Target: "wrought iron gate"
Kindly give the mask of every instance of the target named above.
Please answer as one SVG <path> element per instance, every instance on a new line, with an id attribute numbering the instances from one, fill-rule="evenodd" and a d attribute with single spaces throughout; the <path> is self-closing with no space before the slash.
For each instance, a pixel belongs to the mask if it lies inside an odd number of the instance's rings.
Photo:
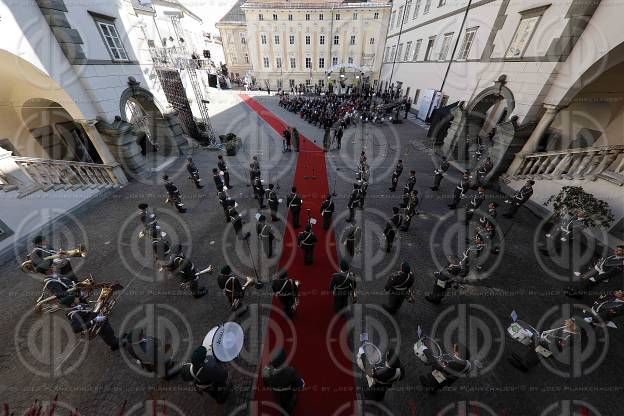
<path id="1" fill-rule="evenodd" d="M 179 72 L 177 70 L 161 69 L 156 69 L 158 77 L 165 93 L 167 100 L 172 107 L 178 112 L 179 118 L 187 134 L 196 140 L 200 140 L 201 136 L 197 125 L 193 116 Z"/>

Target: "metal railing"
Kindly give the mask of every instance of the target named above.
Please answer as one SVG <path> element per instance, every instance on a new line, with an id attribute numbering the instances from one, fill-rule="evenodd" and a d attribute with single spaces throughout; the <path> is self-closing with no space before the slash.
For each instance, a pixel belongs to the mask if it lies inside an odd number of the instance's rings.
<path id="1" fill-rule="evenodd" d="M 56 188 L 61 189 L 77 189 L 86 187 L 91 188 L 106 188 L 119 186 L 118 179 L 114 173 L 114 167 L 107 165 L 81 162 L 22 157 L 14 157 L 15 162 L 25 174 L 27 174 L 34 183 L 44 189 Z"/>
<path id="2" fill-rule="evenodd" d="M 612 145 L 595 147 L 570 149 L 529 154 L 524 156 L 521 164 L 516 172 L 512 174 L 512 178 L 517 179 L 587 179 L 595 181 L 600 178 L 621 186 L 624 185 L 624 145 Z"/>

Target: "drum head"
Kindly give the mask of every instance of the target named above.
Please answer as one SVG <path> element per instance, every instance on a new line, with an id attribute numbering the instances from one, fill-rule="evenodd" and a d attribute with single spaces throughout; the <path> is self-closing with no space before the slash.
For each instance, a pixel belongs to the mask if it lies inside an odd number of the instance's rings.
<path id="1" fill-rule="evenodd" d="M 238 324 L 234 322 L 228 322 L 211 329 L 204 339 L 202 344 L 208 351 L 208 353 L 213 355 L 218 360 L 222 362 L 229 362 L 237 358 L 243 348 L 244 340 L 244 333 L 242 327 Z"/>
<path id="2" fill-rule="evenodd" d="M 441 348 L 438 343 L 431 338 L 429 337 L 423 337 L 421 340 L 425 346 L 429 349 L 434 357 L 439 357 L 443 354 Z"/>
<path id="3" fill-rule="evenodd" d="M 363 352 L 365 353 L 368 360 L 370 364 L 375 365 L 380 364 L 383 358 L 381 352 L 378 347 L 371 343 L 365 342 L 362 346 Z"/>

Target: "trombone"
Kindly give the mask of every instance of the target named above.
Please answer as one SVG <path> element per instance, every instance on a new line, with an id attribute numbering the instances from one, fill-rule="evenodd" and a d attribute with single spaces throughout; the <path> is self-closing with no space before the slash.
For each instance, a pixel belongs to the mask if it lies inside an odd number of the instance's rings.
<path id="1" fill-rule="evenodd" d="M 44 257 L 43 260 L 50 260 L 71 258 L 82 257 L 86 257 L 87 253 L 86 247 L 81 244 L 77 248 L 70 250 L 65 251 L 60 249 L 56 254 Z M 37 273 L 36 268 L 31 259 L 29 259 L 21 263 L 20 270 L 25 273 Z"/>

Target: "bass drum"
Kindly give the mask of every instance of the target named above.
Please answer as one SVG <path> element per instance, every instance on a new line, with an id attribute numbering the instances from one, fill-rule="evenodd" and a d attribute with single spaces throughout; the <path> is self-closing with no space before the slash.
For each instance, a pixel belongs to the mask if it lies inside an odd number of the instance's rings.
<path id="1" fill-rule="evenodd" d="M 242 350 L 244 343 L 244 332 L 242 328 L 238 323 L 232 322 L 227 322 L 211 329 L 205 337 L 202 344 L 207 350 L 207 353 L 214 356 L 218 361 L 225 363 L 232 361 L 237 358 Z"/>
<path id="2" fill-rule="evenodd" d="M 383 358 L 382 354 L 377 346 L 369 342 L 364 342 L 360 347 L 357 354 L 357 364 L 359 368 L 363 371 L 365 371 L 362 359 L 362 355 L 365 354 L 368 361 L 372 367 L 377 367 L 382 362 Z"/>
<path id="3" fill-rule="evenodd" d="M 425 349 L 429 349 L 435 359 L 439 358 L 442 354 L 442 350 L 438 343 L 430 337 L 424 336 L 414 344 L 414 352 L 417 357 L 423 362 L 427 362 L 427 358 L 424 354 Z"/>

